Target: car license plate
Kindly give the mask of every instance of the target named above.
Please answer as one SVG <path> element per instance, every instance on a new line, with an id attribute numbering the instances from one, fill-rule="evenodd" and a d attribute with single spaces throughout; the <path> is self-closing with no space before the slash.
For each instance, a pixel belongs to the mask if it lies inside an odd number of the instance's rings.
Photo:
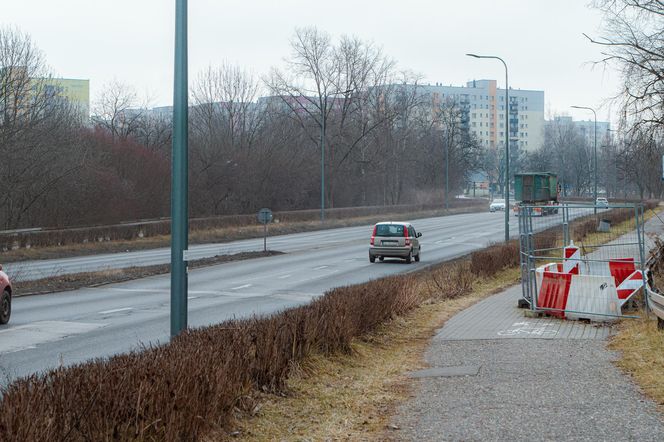
<path id="1" fill-rule="evenodd" d="M 394 240 L 384 240 L 380 243 L 383 245 L 388 246 L 397 245 L 398 243 L 398 241 Z"/>

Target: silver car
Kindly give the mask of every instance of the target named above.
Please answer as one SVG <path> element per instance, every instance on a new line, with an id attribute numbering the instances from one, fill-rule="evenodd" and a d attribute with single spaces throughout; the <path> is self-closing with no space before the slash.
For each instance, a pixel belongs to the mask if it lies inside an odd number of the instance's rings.
<path id="1" fill-rule="evenodd" d="M 409 223 L 403 222 L 383 222 L 375 224 L 370 242 L 369 255 L 369 261 L 373 263 L 378 258 L 381 262 L 387 257 L 392 257 L 405 259 L 406 263 L 411 263 L 413 259 L 418 262 L 420 261 L 421 251 L 421 247 L 419 239 L 422 235 Z"/>
<path id="2" fill-rule="evenodd" d="M 489 208 L 491 213 L 492 212 L 501 211 L 505 211 L 506 207 L 505 208 L 506 204 L 505 199 L 494 199 L 491 203 Z"/>

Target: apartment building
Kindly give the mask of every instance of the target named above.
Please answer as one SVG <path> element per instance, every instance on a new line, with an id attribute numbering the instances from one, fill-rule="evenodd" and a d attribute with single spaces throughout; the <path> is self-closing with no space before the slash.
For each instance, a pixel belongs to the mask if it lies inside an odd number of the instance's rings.
<path id="1" fill-rule="evenodd" d="M 576 121 L 570 116 L 555 116 L 553 120 L 549 120 L 544 124 L 571 124 L 577 129 L 579 133 L 586 141 L 589 146 L 593 146 L 595 134 L 595 120 L 582 120 Z M 610 122 L 601 121 L 597 121 L 596 126 L 597 145 L 599 146 L 612 138 L 611 133 Z"/>
<path id="2" fill-rule="evenodd" d="M 66 100 L 76 108 L 84 121 L 88 121 L 90 117 L 90 91 L 89 80 L 85 79 L 49 78 L 35 79 L 42 82 L 49 96 L 57 97 Z"/>
<path id="3" fill-rule="evenodd" d="M 441 84 L 418 85 L 420 92 L 430 98 L 433 109 L 446 101 L 456 103 L 462 111 L 462 122 L 467 128 L 484 146 L 497 148 L 505 145 L 505 131 L 509 131 L 510 146 L 517 146 L 526 151 L 532 151 L 538 149 L 543 144 L 544 126 L 544 92 L 535 90 L 509 89 L 509 105 L 505 101 L 505 89 L 497 88 L 497 80 L 474 80 L 469 82 L 464 86 L 445 86 Z M 506 111 L 508 115 L 508 128 L 505 123 L 505 115 Z"/>

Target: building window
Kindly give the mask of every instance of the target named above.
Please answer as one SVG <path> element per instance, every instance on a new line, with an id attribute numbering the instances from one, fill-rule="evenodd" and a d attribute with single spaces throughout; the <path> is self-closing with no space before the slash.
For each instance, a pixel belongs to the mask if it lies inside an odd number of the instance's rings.
<path id="1" fill-rule="evenodd" d="M 472 116 L 474 118 L 476 118 L 476 113 L 473 113 Z"/>
<path id="2" fill-rule="evenodd" d="M 472 127 L 476 127 L 476 122 L 472 122 Z"/>

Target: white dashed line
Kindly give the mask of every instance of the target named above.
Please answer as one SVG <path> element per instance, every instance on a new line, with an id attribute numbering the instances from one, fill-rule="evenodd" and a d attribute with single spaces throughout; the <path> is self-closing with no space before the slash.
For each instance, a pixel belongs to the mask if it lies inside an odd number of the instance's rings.
<path id="1" fill-rule="evenodd" d="M 231 288 L 231 290 L 237 290 L 250 287 L 253 285 L 251 284 L 246 284 L 236 287 Z"/>
<path id="2" fill-rule="evenodd" d="M 315 267 L 314 270 L 320 270 L 330 267 L 326 265 L 321 265 L 323 266 Z"/>
<path id="3" fill-rule="evenodd" d="M 287 275 L 282 275 L 277 278 L 279 279 L 284 279 L 288 278 L 292 276 L 291 274 L 285 274 Z"/>
<path id="4" fill-rule="evenodd" d="M 102 315 L 106 314 L 117 313 L 119 312 L 132 310 L 133 308 L 128 307 L 126 308 L 122 308 L 104 311 L 98 312 L 98 314 L 102 314 Z"/>

